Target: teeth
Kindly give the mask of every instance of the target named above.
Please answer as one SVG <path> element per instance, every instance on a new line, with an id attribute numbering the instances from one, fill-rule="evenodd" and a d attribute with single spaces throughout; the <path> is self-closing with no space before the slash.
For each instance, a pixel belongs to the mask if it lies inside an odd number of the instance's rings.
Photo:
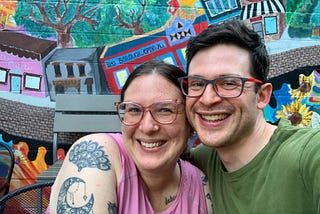
<path id="1" fill-rule="evenodd" d="M 162 144 L 160 142 L 156 143 L 149 143 L 141 142 L 141 145 L 147 148 L 154 148 L 159 146 Z"/>
<path id="2" fill-rule="evenodd" d="M 226 118 L 228 116 L 224 114 L 222 115 L 202 115 L 202 118 L 208 121 L 213 121 L 222 120 Z"/>

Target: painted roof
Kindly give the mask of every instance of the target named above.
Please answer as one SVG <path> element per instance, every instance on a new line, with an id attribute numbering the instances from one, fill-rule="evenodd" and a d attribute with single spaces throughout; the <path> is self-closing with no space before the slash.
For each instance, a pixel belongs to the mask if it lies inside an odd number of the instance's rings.
<path id="1" fill-rule="evenodd" d="M 246 5 L 242 8 L 241 17 L 240 15 L 242 21 L 243 20 L 248 19 L 260 16 L 265 14 L 280 13 L 285 13 L 285 9 L 281 1 L 279 0 L 264 0 L 266 1 L 261 1 L 253 3 Z"/>
<path id="2" fill-rule="evenodd" d="M 95 47 L 91 48 L 65 48 L 57 49 L 52 56 L 49 57 L 51 58 L 48 58 L 47 62 L 52 62 L 57 61 L 61 62 L 80 61 L 84 60 L 86 61 L 88 60 L 93 61 L 97 61 L 98 59 L 96 54 L 100 54 L 101 50 L 100 49 L 102 48 L 98 47 Z"/>
<path id="3" fill-rule="evenodd" d="M 4 31 L 0 31 L 0 50 L 3 51 L 10 53 L 14 55 L 18 55 L 20 57 L 32 58 L 33 59 L 41 60 L 55 48 L 57 47 L 57 42 L 55 41 L 46 40 L 34 37 L 29 36 L 18 32 L 5 30 Z"/>

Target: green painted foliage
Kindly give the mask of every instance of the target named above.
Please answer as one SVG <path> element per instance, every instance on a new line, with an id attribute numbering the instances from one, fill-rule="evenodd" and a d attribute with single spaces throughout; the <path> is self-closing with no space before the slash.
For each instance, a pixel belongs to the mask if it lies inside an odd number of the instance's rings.
<path id="1" fill-rule="evenodd" d="M 286 3 L 286 17 L 288 25 L 288 33 L 293 39 L 293 37 L 302 38 L 311 37 L 312 35 L 312 31 L 315 25 L 311 20 L 313 13 L 318 13 L 315 9 L 319 3 L 319 0 L 301 0 L 297 1 L 293 0 L 288 0 Z"/>
<path id="2" fill-rule="evenodd" d="M 31 34 L 33 35 L 37 35 L 38 37 L 43 38 L 56 37 L 56 33 L 53 29 L 53 28 L 47 26 L 41 25 L 35 23 L 30 19 L 24 17 L 26 17 L 30 14 L 30 10 L 32 6 L 23 2 L 19 1 L 17 7 L 15 14 L 15 20 L 16 24 L 20 26 L 24 26 L 25 30 Z M 41 18 L 39 14 L 35 14 L 36 18 Z"/>
<path id="3" fill-rule="evenodd" d="M 121 14 L 120 18 L 125 22 L 130 23 L 137 21 L 140 14 L 141 18 L 139 23 L 144 33 L 160 28 L 172 17 L 167 11 L 168 6 L 165 0 L 147 0 L 144 10 L 141 4 L 142 0 L 120 0 L 116 1 L 110 0 L 101 0 L 101 2 L 97 0 L 78 1 L 72 0 L 66 5 L 62 4 L 62 0 L 58 0 L 54 1 L 46 0 L 44 8 L 45 14 L 40 13 L 41 0 L 23 0 L 18 2 L 15 18 L 16 23 L 21 26 L 31 35 L 43 38 L 56 38 L 59 42 L 66 38 L 61 35 L 70 35 L 70 42 L 67 38 L 64 44 L 60 44 L 62 47 L 67 45 L 77 47 L 94 47 L 107 45 L 119 42 L 129 37 L 134 36 L 134 31 L 128 27 L 119 25 L 119 21 L 116 17 L 118 7 Z M 79 13 L 78 11 L 79 4 L 83 4 Z M 79 14 L 83 17 L 78 18 Z M 91 9 L 96 7 L 96 10 Z"/>

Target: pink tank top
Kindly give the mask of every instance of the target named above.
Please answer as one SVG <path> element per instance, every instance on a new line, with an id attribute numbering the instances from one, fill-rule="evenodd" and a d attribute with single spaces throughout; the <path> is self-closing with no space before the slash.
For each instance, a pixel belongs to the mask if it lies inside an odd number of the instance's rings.
<path id="1" fill-rule="evenodd" d="M 137 169 L 132 159 L 129 155 L 123 143 L 121 134 L 109 134 L 116 141 L 119 148 L 122 169 L 120 179 L 118 182 L 117 196 L 118 202 L 118 213 L 129 213 L 150 214 L 157 213 L 153 209 L 149 201 L 141 180 L 137 175 L 138 174 Z M 180 185 L 175 199 L 171 206 L 166 210 L 158 213 L 159 214 L 204 214 L 208 213 L 207 210 L 205 195 L 203 188 L 200 172 L 197 168 L 186 161 L 180 159 L 181 165 L 181 176 Z"/>

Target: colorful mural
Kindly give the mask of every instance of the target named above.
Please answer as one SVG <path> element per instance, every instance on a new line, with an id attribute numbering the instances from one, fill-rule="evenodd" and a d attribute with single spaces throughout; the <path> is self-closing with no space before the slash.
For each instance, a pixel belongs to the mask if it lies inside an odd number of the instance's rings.
<path id="1" fill-rule="evenodd" d="M 138 65 L 150 59 L 161 59 L 185 69 L 185 48 L 190 37 L 195 36 L 210 25 L 217 24 L 229 19 L 238 19 L 257 32 L 265 41 L 271 56 L 277 55 L 277 60 L 272 61 L 274 70 L 280 70 L 275 74 L 270 74 L 270 80 L 274 85 L 273 97 L 264 112 L 267 120 L 275 124 L 281 118 L 289 118 L 293 125 L 320 127 L 320 51 L 320 0 L 230 0 L 226 1 L 214 0 L 96 0 L 80 1 L 0 0 L 0 95 L 7 99 L 25 103 L 35 96 L 44 102 L 54 102 L 56 93 L 103 94 L 118 94 L 131 71 Z M 33 182 L 37 174 L 49 166 L 50 160 L 46 159 L 51 143 L 29 139 L 20 141 L 17 135 L 4 139 L 14 150 L 17 157 L 13 188 Z M 301 55 L 287 56 L 284 51 L 302 49 L 310 46 L 311 52 L 300 51 Z M 284 67 L 285 64 L 296 65 L 296 67 Z M 37 155 L 31 157 L 31 151 Z"/>
<path id="2" fill-rule="evenodd" d="M 52 157 L 52 143 L 50 142 L 39 141 L 15 136 L 9 134 L 1 130 L 0 131 L 0 142 L 6 143 L 12 150 L 14 154 L 15 158 L 15 164 L 10 186 L 10 191 L 26 185 L 31 184 L 36 182 L 36 177 L 45 170 L 52 164 L 51 155 Z M 67 147 L 63 148 L 59 148 L 58 155 L 58 159 L 64 159 Z"/>
<path id="3" fill-rule="evenodd" d="M 291 121 L 292 125 L 305 127 L 310 126 L 316 128 L 320 128 L 320 66 L 314 66 L 310 67 L 300 68 L 288 73 L 284 74 L 274 78 L 270 79 L 274 87 L 272 100 L 268 106 L 264 109 L 265 117 L 269 122 L 276 123 L 281 118 L 285 118 Z"/>

